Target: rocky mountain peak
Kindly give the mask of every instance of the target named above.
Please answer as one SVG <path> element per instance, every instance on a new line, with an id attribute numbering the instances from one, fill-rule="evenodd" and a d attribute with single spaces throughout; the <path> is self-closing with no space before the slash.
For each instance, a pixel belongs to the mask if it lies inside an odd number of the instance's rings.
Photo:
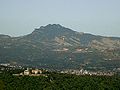
<path id="1" fill-rule="evenodd" d="M 51 29 L 55 29 L 64 28 L 62 25 L 58 24 L 49 24 L 45 26 L 41 26 L 40 28 L 35 28 L 35 30 L 40 30 Z"/>
<path id="2" fill-rule="evenodd" d="M 59 24 L 48 24 L 46 27 L 58 28 L 62 28 L 63 26 Z"/>
<path id="3" fill-rule="evenodd" d="M 39 38 L 43 37 L 41 38 L 45 37 L 44 38 L 46 37 L 47 38 L 55 38 L 57 36 L 67 36 L 65 35 L 70 36 L 76 33 L 75 32 L 75 31 L 72 30 L 68 28 L 61 26 L 63 25 L 57 24 L 49 24 L 45 26 L 41 26 L 40 28 L 36 28 L 30 35 L 32 37 L 38 37 L 35 39 Z"/>
<path id="4" fill-rule="evenodd" d="M 74 31 L 70 29 L 63 26 L 59 24 L 49 24 L 45 26 L 41 26 L 40 28 L 36 28 L 33 32 L 35 31 L 39 32 L 37 31 L 42 31 L 47 32 L 45 31 L 50 32 L 48 31 L 52 32 L 51 31 L 55 32 L 58 31 L 56 32 L 62 31 L 60 32 L 64 31 L 62 32 L 67 31 Z"/>

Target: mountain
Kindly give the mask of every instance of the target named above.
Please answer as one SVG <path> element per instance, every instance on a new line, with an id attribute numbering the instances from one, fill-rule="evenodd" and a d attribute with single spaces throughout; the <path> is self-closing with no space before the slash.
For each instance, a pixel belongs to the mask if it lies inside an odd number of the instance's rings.
<path id="1" fill-rule="evenodd" d="M 5 63 L 18 64 L 45 68 L 58 69 L 63 69 L 72 68 L 70 69 L 78 68 L 97 69 L 112 69 L 112 70 L 120 67 L 120 38 L 118 37 L 111 37 L 99 36 L 81 32 L 74 31 L 71 29 L 62 26 L 58 24 L 50 24 L 46 26 L 41 26 L 40 28 L 36 28 L 33 32 L 27 35 L 18 37 L 13 37 L 6 35 L 0 35 L 0 63 Z"/>

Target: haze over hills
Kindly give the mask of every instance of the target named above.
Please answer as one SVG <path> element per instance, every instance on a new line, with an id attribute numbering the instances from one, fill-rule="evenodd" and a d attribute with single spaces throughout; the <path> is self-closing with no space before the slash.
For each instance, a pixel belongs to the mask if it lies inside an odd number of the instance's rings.
<path id="1" fill-rule="evenodd" d="M 70 68 L 72 69 L 76 68 L 101 69 L 112 69 L 119 68 L 120 66 L 120 38 L 118 37 L 111 37 L 99 36 L 86 33 L 78 32 L 62 26 L 58 24 L 50 24 L 46 26 L 40 26 L 42 27 L 36 29 L 31 33 L 27 35 L 19 37 L 11 37 L 7 35 L 0 35 L 0 62 L 3 63 L 8 63 L 26 65 L 41 67 L 54 69 L 66 69 Z"/>

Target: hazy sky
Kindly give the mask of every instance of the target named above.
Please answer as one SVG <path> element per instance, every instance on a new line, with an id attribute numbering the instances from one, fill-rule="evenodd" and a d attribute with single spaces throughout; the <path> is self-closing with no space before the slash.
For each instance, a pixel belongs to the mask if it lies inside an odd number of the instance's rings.
<path id="1" fill-rule="evenodd" d="M 43 25 L 51 24 L 55 23 L 56 24 L 60 24 L 64 26 L 80 32 L 86 32 L 99 35 L 116 36 L 120 36 L 120 0 L 0 0 L 0 33 L 2 34 L 6 34 L 14 36 L 18 36 L 23 35 L 30 33 L 34 30 L 35 27 L 39 27 Z"/>

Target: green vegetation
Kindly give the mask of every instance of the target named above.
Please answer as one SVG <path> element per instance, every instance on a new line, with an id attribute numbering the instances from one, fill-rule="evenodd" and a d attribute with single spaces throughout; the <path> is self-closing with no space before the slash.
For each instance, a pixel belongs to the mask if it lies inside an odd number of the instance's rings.
<path id="1" fill-rule="evenodd" d="M 110 77 L 106 76 L 80 76 L 65 74 L 53 73 L 49 73 L 48 77 L 40 76 L 14 76 L 13 77 L 12 72 L 4 72 L 0 74 L 0 90 L 119 90 L 120 88 L 120 77 L 118 76 L 114 76 Z"/>

